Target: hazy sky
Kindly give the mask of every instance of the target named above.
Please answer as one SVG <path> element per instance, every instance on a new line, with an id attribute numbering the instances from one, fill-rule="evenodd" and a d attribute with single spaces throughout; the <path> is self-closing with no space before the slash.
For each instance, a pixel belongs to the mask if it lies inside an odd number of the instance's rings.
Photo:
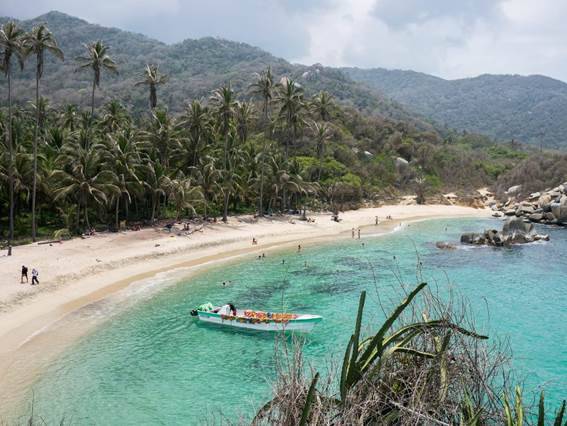
<path id="1" fill-rule="evenodd" d="M 327 65 L 412 69 L 448 78 L 473 76 L 484 73 L 544 74 L 567 81 L 567 0 L 271 0 L 0 0 L 0 14 L 21 18 L 31 18 L 51 10 L 58 10 L 106 26 L 113 26 L 142 33 L 166 42 L 176 42 L 188 38 L 215 36 L 250 43 L 291 61 L 309 64 L 317 62 Z"/>

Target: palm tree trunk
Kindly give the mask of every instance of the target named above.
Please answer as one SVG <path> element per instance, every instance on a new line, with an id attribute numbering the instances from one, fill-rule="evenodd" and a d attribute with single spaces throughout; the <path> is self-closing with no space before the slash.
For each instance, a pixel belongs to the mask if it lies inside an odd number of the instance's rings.
<path id="1" fill-rule="evenodd" d="M 40 76 L 36 75 L 36 122 L 34 135 L 33 150 L 33 173 L 32 196 L 32 241 L 35 242 L 36 240 L 36 202 L 37 180 L 37 161 L 38 141 L 40 121 L 39 96 L 39 77 Z"/>
<path id="2" fill-rule="evenodd" d="M 156 197 L 154 193 L 152 196 L 152 210 L 151 221 L 153 225 L 153 223 L 155 218 L 156 206 Z"/>
<path id="3" fill-rule="evenodd" d="M 10 64 L 8 64 L 8 71 L 7 75 L 8 85 L 8 129 L 7 133 L 9 157 L 8 159 L 9 189 L 9 197 L 10 201 L 9 212 L 9 228 L 8 245 L 10 246 L 14 236 L 14 189 L 13 166 L 12 125 L 12 109 L 11 86 L 11 75 Z"/>
<path id="4" fill-rule="evenodd" d="M 92 93 L 91 98 L 91 123 L 94 117 L 95 99 L 95 95 L 96 81 L 97 80 L 93 79 Z"/>
<path id="5" fill-rule="evenodd" d="M 86 197 L 85 198 L 85 208 L 84 206 L 85 221 L 87 228 L 88 231 L 90 231 L 90 224 L 88 216 L 88 203 Z"/>
<path id="6" fill-rule="evenodd" d="M 14 173 L 12 157 L 14 156 L 12 144 L 12 81 L 11 77 L 12 75 L 10 68 L 10 64 L 8 64 L 8 130 L 5 135 L 8 139 L 8 181 L 10 196 L 10 222 L 8 234 L 8 244 L 9 246 L 14 238 Z"/>
<path id="7" fill-rule="evenodd" d="M 223 218 L 223 222 L 227 223 L 229 198 L 229 191 L 226 191 L 224 195 L 224 201 Z"/>
<path id="8" fill-rule="evenodd" d="M 260 184 L 260 188 L 259 207 L 259 216 L 263 218 L 263 197 L 264 177 L 264 163 L 263 165 L 264 160 L 262 159 L 261 179 Z"/>
<path id="9" fill-rule="evenodd" d="M 115 211 L 115 222 L 116 230 L 118 233 L 119 229 L 119 207 L 120 197 L 117 197 Z"/>

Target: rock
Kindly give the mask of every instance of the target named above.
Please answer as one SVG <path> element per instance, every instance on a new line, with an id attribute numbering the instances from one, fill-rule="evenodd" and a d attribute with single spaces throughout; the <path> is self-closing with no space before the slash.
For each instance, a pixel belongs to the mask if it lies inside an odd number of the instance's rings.
<path id="1" fill-rule="evenodd" d="M 551 211 L 547 212 L 546 211 L 543 215 L 543 219 L 546 221 L 550 222 L 555 220 L 555 217 Z"/>
<path id="2" fill-rule="evenodd" d="M 506 236 L 516 233 L 527 234 L 533 232 L 534 225 L 530 223 L 525 223 L 520 219 L 509 219 L 503 226 L 502 233 Z"/>
<path id="3" fill-rule="evenodd" d="M 409 164 L 409 162 L 403 158 L 401 157 L 397 157 L 395 160 L 395 164 L 397 168 L 404 168 L 408 166 Z"/>
<path id="4" fill-rule="evenodd" d="M 535 212 L 535 208 L 531 205 L 527 205 L 523 204 L 517 209 L 516 214 L 516 215 L 527 215 L 531 214 Z"/>
<path id="5" fill-rule="evenodd" d="M 503 244 L 503 240 L 502 236 L 499 231 L 495 230 L 488 230 L 490 231 L 485 231 L 485 233 L 486 239 L 488 244 L 496 246 L 500 246 Z"/>
<path id="6" fill-rule="evenodd" d="M 492 216 L 498 218 L 499 218 L 503 216 L 503 213 L 497 211 L 493 213 Z"/>
<path id="7" fill-rule="evenodd" d="M 545 216 L 541 213 L 533 213 L 528 216 L 529 220 L 535 222 L 541 222 L 544 217 Z"/>
<path id="8" fill-rule="evenodd" d="M 477 233 L 466 233 L 462 235 L 461 236 L 460 242 L 464 244 L 482 245 L 485 244 L 486 240 L 484 236 L 484 235 Z"/>
<path id="9" fill-rule="evenodd" d="M 526 218 L 513 218 L 508 220 L 503 226 L 502 231 L 494 230 L 486 230 L 483 234 L 473 233 L 466 233 L 461 236 L 461 243 L 465 244 L 480 245 L 488 245 L 497 247 L 528 243 L 540 240 L 548 239 L 549 237 L 545 235 L 537 235 L 534 231 L 534 225 Z M 537 219 L 541 220 L 544 216 L 540 213 L 538 213 Z"/>
<path id="10" fill-rule="evenodd" d="M 516 185 L 511 187 L 505 192 L 509 195 L 515 195 L 521 191 L 522 187 L 521 185 Z"/>
<path id="11" fill-rule="evenodd" d="M 539 192 L 534 192 L 536 193 L 531 193 L 529 197 L 530 201 L 532 200 L 534 201 L 538 199 L 541 195 L 541 193 Z"/>
<path id="12" fill-rule="evenodd" d="M 504 215 L 507 216 L 512 216 L 516 214 L 516 210 L 514 209 L 508 209 L 504 211 Z"/>
<path id="13" fill-rule="evenodd" d="M 544 194 L 540 196 L 537 202 L 537 205 L 541 208 L 545 210 L 549 206 L 552 201 L 552 197 L 548 194 Z"/>
<path id="14" fill-rule="evenodd" d="M 555 219 L 559 222 L 563 223 L 567 223 L 567 205 L 563 205 L 560 203 L 551 203 L 551 211 Z"/>
<path id="15" fill-rule="evenodd" d="M 439 241 L 435 243 L 435 244 L 438 249 L 451 250 L 455 250 L 456 248 L 456 246 L 455 245 L 448 242 Z"/>

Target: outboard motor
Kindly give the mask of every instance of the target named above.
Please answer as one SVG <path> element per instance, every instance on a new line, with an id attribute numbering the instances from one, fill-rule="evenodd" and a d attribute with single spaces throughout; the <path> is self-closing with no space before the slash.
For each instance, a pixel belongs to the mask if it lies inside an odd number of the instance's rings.
<path id="1" fill-rule="evenodd" d="M 198 316 L 198 313 L 196 309 L 194 309 L 190 311 L 190 315 L 193 316 Z"/>

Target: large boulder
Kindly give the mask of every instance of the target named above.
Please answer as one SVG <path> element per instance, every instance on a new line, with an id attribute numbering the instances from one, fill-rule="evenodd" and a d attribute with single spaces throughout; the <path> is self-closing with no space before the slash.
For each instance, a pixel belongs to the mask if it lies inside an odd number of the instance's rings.
<path id="1" fill-rule="evenodd" d="M 544 194 L 539 197 L 539 198 L 537 202 L 538 207 L 542 208 L 545 211 L 550 211 L 550 205 L 552 201 L 552 197 L 548 194 Z"/>
<path id="2" fill-rule="evenodd" d="M 527 204 L 523 204 L 519 206 L 516 212 L 517 217 L 518 216 L 523 215 L 527 215 L 531 214 L 535 212 L 535 208 L 531 205 Z"/>
<path id="3" fill-rule="evenodd" d="M 521 234 L 525 235 L 530 234 L 533 230 L 535 226 L 531 223 L 525 223 L 522 219 L 518 218 L 512 218 L 504 223 L 502 233 L 505 237 L 514 234 Z"/>
<path id="4" fill-rule="evenodd" d="M 533 213 L 528 216 L 529 220 L 535 222 L 539 222 L 543 220 L 544 214 L 542 213 Z"/>
<path id="5" fill-rule="evenodd" d="M 567 223 L 567 201 L 565 201 L 562 196 L 562 201 L 566 202 L 565 203 L 565 205 L 563 202 L 557 203 L 551 203 L 551 211 L 555 219 L 559 222 L 563 223 Z"/>
<path id="6" fill-rule="evenodd" d="M 511 187 L 505 192 L 509 195 L 515 195 L 519 193 L 521 191 L 522 187 L 521 185 L 516 185 Z"/>

